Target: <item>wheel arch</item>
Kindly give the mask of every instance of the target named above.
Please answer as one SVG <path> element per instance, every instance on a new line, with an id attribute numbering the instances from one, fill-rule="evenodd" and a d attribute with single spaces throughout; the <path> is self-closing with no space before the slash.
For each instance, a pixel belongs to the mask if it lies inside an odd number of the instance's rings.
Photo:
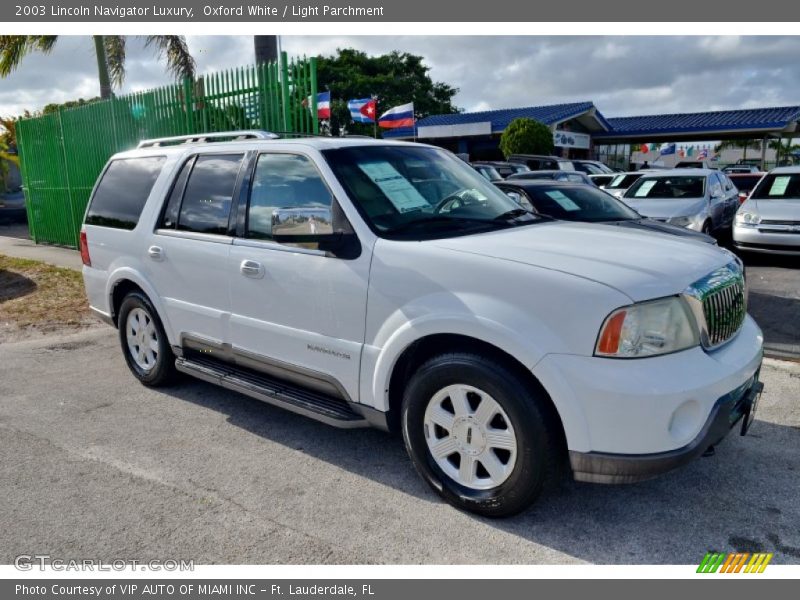
<path id="1" fill-rule="evenodd" d="M 119 327 L 118 319 L 119 309 L 123 299 L 129 293 L 133 291 L 139 291 L 146 296 L 155 309 L 167 335 L 168 340 L 174 345 L 174 336 L 170 326 L 161 300 L 151 285 L 134 270 L 127 268 L 123 268 L 114 272 L 110 278 L 107 288 L 107 294 L 112 321 L 117 328 Z"/>
<path id="2" fill-rule="evenodd" d="M 528 385 L 537 390 L 545 403 L 545 407 L 559 427 L 560 446 L 566 449 L 566 436 L 564 424 L 559 411 L 550 395 L 531 370 L 514 356 L 500 347 L 484 340 L 467 335 L 456 333 L 434 333 L 419 338 L 407 345 L 397 358 L 392 369 L 388 385 L 388 401 L 387 424 L 392 431 L 399 430 L 399 418 L 405 384 L 417 368 L 432 357 L 448 352 L 458 351 L 472 353 L 496 360 L 506 366 Z"/>

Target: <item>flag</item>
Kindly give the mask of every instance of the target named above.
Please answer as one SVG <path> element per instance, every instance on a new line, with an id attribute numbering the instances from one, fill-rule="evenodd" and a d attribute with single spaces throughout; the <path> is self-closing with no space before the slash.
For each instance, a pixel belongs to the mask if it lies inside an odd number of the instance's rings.
<path id="1" fill-rule="evenodd" d="M 676 144 L 674 143 L 669 143 L 671 144 L 667 144 L 661 148 L 660 153 L 661 156 L 676 154 Z"/>
<path id="2" fill-rule="evenodd" d="M 409 127 L 413 127 L 415 123 L 414 114 L 414 107 L 413 102 L 394 107 L 385 112 L 380 118 L 378 123 L 380 127 L 389 129 Z"/>
<path id="3" fill-rule="evenodd" d="M 330 119 L 330 91 L 317 93 L 317 118 L 320 120 Z M 312 101 L 312 96 L 310 95 L 301 103 L 311 111 Z"/>
<path id="4" fill-rule="evenodd" d="M 678 157 L 680 158 L 684 158 L 686 155 L 685 149 L 682 146 L 678 151 Z"/>
<path id="5" fill-rule="evenodd" d="M 709 149 L 705 148 L 698 153 L 697 158 L 700 159 L 704 159 L 708 158 L 708 150 Z"/>
<path id="6" fill-rule="evenodd" d="M 642 144 L 640 150 L 642 153 L 646 154 L 649 152 L 649 148 L 648 144 Z"/>
<path id="7" fill-rule="evenodd" d="M 692 157 L 694 154 L 694 146 L 689 146 L 686 155 L 688 157 Z"/>
<path id="8" fill-rule="evenodd" d="M 359 123 L 375 123 L 376 104 L 375 100 L 371 98 L 365 98 L 363 99 L 352 99 L 348 101 L 348 107 L 353 121 Z"/>

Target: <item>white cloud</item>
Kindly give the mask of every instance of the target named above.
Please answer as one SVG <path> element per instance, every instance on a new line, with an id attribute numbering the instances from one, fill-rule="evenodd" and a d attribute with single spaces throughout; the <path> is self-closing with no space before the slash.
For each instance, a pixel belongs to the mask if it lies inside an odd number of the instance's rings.
<path id="1" fill-rule="evenodd" d="M 389 36 L 293 36 L 281 38 L 282 48 L 292 55 L 330 55 L 338 48 L 355 47 L 371 54 L 398 50 L 423 55 L 434 79 L 449 83 L 460 90 L 454 101 L 467 111 L 592 100 L 606 116 L 722 109 L 777 105 L 800 104 L 800 36 L 739 37 L 611 36 L 578 37 L 560 36 L 549 37 Z M 98 95 L 97 76 L 91 40 L 86 36 L 62 36 L 51 56 L 33 55 L 26 57 L 18 71 L 0 82 L 0 115 L 17 114 L 26 109 L 37 109 L 48 103 Z M 202 73 L 252 63 L 254 59 L 252 36 L 190 36 L 187 41 Z M 151 50 L 139 39 L 128 44 L 128 76 L 122 92 L 150 88 L 169 82 L 169 78 Z"/>

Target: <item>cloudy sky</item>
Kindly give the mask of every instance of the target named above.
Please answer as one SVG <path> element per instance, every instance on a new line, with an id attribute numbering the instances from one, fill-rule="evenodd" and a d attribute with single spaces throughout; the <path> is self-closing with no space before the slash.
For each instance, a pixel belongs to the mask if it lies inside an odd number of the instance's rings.
<path id="1" fill-rule="evenodd" d="M 466 111 L 592 100 L 606 116 L 698 111 L 800 104 L 800 37 L 499 37 L 369 36 L 311 37 L 283 36 L 282 47 L 292 55 L 332 54 L 337 48 L 354 47 L 372 54 L 401 50 L 424 56 L 433 78 L 457 86 L 456 104 Z M 98 85 L 92 44 L 87 36 L 63 36 L 50 56 L 28 55 L 17 72 L 0 82 L 0 115 L 15 115 L 26 109 L 38 109 L 48 103 L 98 95 Z M 201 73 L 244 64 L 254 61 L 251 36 L 195 36 L 187 39 Z M 139 40 L 129 42 L 126 82 L 122 92 L 151 88 L 169 82 L 161 65 Z"/>

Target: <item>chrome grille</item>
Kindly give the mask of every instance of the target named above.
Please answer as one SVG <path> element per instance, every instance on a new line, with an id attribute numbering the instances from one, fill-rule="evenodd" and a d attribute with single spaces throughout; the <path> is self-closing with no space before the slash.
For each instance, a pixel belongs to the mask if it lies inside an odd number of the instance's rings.
<path id="1" fill-rule="evenodd" d="M 706 348 L 714 348 L 731 339 L 740 329 L 746 316 L 746 292 L 745 283 L 741 267 L 734 262 L 711 273 L 688 288 L 686 294 L 690 300 L 701 331 L 701 343 Z"/>
<path id="2" fill-rule="evenodd" d="M 703 310 L 706 322 L 709 345 L 713 347 L 723 343 L 729 339 L 739 330 L 745 318 L 746 308 L 744 282 L 739 280 L 710 293 L 703 301 Z"/>

